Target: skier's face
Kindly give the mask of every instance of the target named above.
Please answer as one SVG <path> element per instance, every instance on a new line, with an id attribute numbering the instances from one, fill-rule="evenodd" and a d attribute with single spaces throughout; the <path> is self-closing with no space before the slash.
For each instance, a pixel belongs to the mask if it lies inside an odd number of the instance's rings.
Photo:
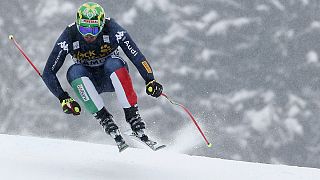
<path id="1" fill-rule="evenodd" d="M 84 36 L 83 36 L 85 40 L 87 43 L 91 43 L 95 41 L 97 37 L 95 36 L 90 35 L 86 35 Z"/>

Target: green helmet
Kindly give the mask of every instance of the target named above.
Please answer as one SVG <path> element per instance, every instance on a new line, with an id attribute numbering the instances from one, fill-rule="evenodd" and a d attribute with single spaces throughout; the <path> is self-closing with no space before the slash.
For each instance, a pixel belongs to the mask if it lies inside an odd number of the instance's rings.
<path id="1" fill-rule="evenodd" d="M 87 2 L 89 3 L 85 3 L 79 7 L 77 14 L 77 17 L 76 22 L 79 32 L 83 35 L 87 35 L 89 34 L 95 36 L 100 33 L 105 23 L 105 12 L 104 10 L 99 4 L 91 2 Z"/>

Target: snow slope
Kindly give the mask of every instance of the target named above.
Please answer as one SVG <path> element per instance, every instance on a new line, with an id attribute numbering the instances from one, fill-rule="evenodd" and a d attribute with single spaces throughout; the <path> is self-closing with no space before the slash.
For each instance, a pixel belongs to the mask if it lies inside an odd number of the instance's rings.
<path id="1" fill-rule="evenodd" d="M 194 156 L 192 156 L 165 151 L 153 152 L 147 149 L 136 149 L 132 148 L 128 149 L 122 153 L 118 153 L 116 146 L 94 144 L 74 141 L 7 135 L 0 135 L 0 179 L 7 180 L 76 180 L 97 180 L 101 179 L 116 180 L 192 180 L 233 180 L 237 179 L 252 180 L 271 180 L 275 179 L 284 180 L 301 180 L 320 179 L 320 170 L 318 169 L 296 167 L 280 165 L 272 165 L 234 161 Z"/>

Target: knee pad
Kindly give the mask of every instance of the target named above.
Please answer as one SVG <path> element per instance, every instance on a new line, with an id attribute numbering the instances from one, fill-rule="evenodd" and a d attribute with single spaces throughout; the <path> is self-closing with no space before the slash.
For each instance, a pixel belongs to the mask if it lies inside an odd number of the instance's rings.
<path id="1" fill-rule="evenodd" d="M 98 93 L 96 89 L 91 80 L 87 77 L 82 77 L 76 79 L 71 82 L 71 85 L 73 89 L 77 95 L 80 100 L 81 100 L 85 107 L 91 114 L 95 114 L 96 113 L 104 107 L 104 105 L 103 101 L 101 97 Z"/>

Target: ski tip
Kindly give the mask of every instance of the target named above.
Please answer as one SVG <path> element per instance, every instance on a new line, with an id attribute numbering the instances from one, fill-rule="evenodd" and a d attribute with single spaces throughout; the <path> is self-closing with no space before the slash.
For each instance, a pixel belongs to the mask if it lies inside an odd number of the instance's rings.
<path id="1" fill-rule="evenodd" d="M 129 147 L 127 144 L 123 146 L 124 147 L 119 148 L 119 153 L 123 152 L 123 151 Z"/>
<path id="2" fill-rule="evenodd" d="M 210 149 L 212 146 L 212 144 L 210 143 L 207 145 Z"/>
<path id="3" fill-rule="evenodd" d="M 9 35 L 9 37 L 8 37 L 10 40 L 13 39 L 13 35 Z"/>
<path id="4" fill-rule="evenodd" d="M 154 151 L 157 151 L 166 147 L 166 145 L 162 145 L 154 149 Z"/>

